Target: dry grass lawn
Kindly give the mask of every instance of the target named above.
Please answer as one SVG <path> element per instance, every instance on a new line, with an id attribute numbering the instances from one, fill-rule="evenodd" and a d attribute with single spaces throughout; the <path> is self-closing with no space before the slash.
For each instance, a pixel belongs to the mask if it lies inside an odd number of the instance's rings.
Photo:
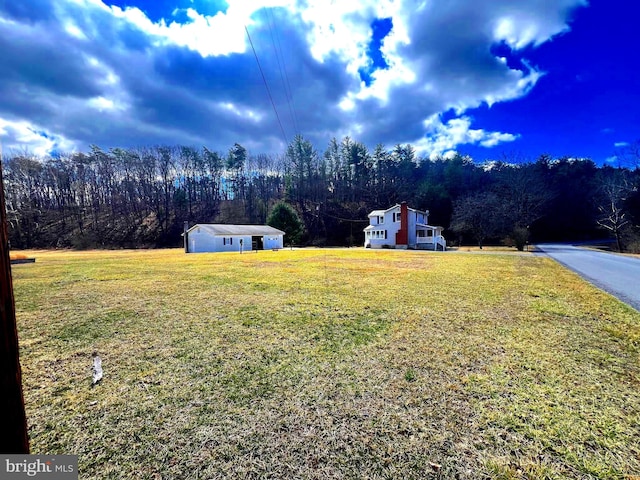
<path id="1" fill-rule="evenodd" d="M 13 267 L 25 395 L 33 453 L 78 453 L 81 479 L 348 478 L 514 478 L 586 478 L 623 479 L 640 474 L 640 314 L 589 285 L 548 259 L 526 255 L 311 249 L 260 253 L 186 255 L 180 251 L 29 252 L 38 263 Z M 91 388 L 92 351 L 101 354 L 105 376 L 101 384 Z"/>

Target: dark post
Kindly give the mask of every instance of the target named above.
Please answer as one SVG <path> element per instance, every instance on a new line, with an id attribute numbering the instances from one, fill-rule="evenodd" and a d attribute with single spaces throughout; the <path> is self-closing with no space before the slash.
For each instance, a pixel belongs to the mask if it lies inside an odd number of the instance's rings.
<path id="1" fill-rule="evenodd" d="M 7 454 L 24 454 L 29 453 L 29 446 L 20 367 L 17 331 L 8 242 L 8 234 L 2 172 L 2 164 L 0 158 L 0 319 L 1 323 L 0 334 L 0 340 L 2 344 L 0 366 L 0 413 L 1 418 L 0 453 Z"/>
<path id="2" fill-rule="evenodd" d="M 184 249 L 185 253 L 189 253 L 188 238 L 188 221 L 184 221 L 183 228 L 184 245 Z"/>

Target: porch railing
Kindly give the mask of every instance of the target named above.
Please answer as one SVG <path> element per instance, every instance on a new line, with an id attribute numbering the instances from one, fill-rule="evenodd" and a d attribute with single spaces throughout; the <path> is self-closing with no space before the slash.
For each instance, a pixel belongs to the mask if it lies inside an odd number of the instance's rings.
<path id="1" fill-rule="evenodd" d="M 415 241 L 419 244 L 430 244 L 434 245 L 434 249 L 443 248 L 441 249 L 446 250 L 446 242 L 445 238 L 441 235 L 426 237 L 417 237 Z"/>

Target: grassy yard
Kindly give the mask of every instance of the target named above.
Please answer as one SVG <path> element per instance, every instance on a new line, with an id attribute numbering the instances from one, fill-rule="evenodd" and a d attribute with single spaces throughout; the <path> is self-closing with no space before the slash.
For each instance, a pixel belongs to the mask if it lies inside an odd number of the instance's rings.
<path id="1" fill-rule="evenodd" d="M 186 255 L 180 251 L 27 252 L 37 263 L 13 266 L 24 383 L 32 453 L 78 453 L 81 479 L 338 478 L 586 478 L 625 479 L 640 474 L 640 314 L 584 282 L 548 259 L 529 255 L 311 249 L 260 253 Z M 101 384 L 91 388 L 92 351 L 102 356 L 105 376 Z"/>

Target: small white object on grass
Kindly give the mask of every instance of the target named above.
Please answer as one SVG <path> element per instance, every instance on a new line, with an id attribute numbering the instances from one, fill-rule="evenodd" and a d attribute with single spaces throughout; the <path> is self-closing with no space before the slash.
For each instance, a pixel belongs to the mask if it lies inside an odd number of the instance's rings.
<path id="1" fill-rule="evenodd" d="M 92 369 L 93 373 L 93 380 L 92 385 L 95 385 L 102 380 L 103 376 L 102 363 L 100 356 L 98 356 L 97 352 L 93 352 L 93 365 Z"/>

